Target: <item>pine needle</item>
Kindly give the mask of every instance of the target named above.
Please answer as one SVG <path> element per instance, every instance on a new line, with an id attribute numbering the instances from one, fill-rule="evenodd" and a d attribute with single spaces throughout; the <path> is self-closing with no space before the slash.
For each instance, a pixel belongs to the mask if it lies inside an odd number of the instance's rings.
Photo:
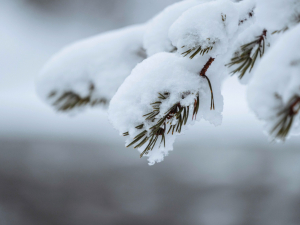
<path id="1" fill-rule="evenodd" d="M 191 56 L 188 58 L 193 59 L 197 54 L 198 56 L 198 54 L 203 56 L 203 55 L 207 53 L 213 49 L 213 46 L 210 46 L 203 49 L 202 48 L 201 46 L 199 46 L 189 49 L 186 51 L 180 54 L 184 55 L 182 56 L 185 57 L 189 55 Z M 215 44 L 214 42 L 211 44 Z"/>
<path id="2" fill-rule="evenodd" d="M 275 136 L 277 138 L 283 140 L 287 137 L 293 124 L 294 118 L 299 112 L 300 108 L 300 97 L 298 96 L 296 96 L 292 98 L 289 103 L 288 106 L 278 113 L 278 115 L 277 115 L 279 119 L 278 121 L 270 132 L 270 134 Z"/>
<path id="3" fill-rule="evenodd" d="M 157 115 L 160 114 L 160 106 L 163 100 L 167 99 L 169 97 L 169 93 L 163 93 L 165 94 L 158 93 L 158 99 L 162 100 L 150 104 L 154 110 L 144 116 L 146 121 L 151 121 L 156 123 L 149 129 L 149 131 L 143 128 L 146 126 L 143 124 L 136 126 L 135 128 L 140 130 L 144 129 L 144 130 L 134 137 L 133 141 L 126 147 L 134 146 L 134 148 L 140 148 L 145 145 L 147 145 L 139 157 L 146 155 L 150 152 L 149 151 L 153 150 L 160 137 L 159 147 L 163 143 L 165 148 L 166 144 L 166 134 L 169 134 L 172 130 L 172 136 L 175 133 L 181 133 L 182 127 L 184 125 L 186 125 L 189 117 L 189 106 L 182 106 L 179 102 L 175 104 L 167 110 L 162 118 L 157 118 Z M 198 93 L 194 103 L 193 118 L 198 113 L 199 107 L 199 93 Z M 122 135 L 126 136 L 130 136 L 129 132 L 126 132 Z M 188 92 L 184 94 L 183 93 L 183 97 L 190 94 L 190 92 Z M 168 126 L 168 133 L 167 130 L 167 125 Z M 175 124 L 172 122 L 175 121 Z"/>
<path id="4" fill-rule="evenodd" d="M 232 58 L 230 63 L 226 64 L 227 67 L 236 66 L 238 67 L 232 71 L 232 75 L 233 75 L 237 73 L 239 74 L 239 79 L 243 78 L 247 71 L 251 72 L 257 60 L 258 55 L 262 58 L 265 52 L 265 41 L 267 32 L 265 29 L 262 34 L 262 35 L 258 36 L 255 40 L 249 43 L 245 44 L 241 46 L 241 52 L 239 55 Z"/>

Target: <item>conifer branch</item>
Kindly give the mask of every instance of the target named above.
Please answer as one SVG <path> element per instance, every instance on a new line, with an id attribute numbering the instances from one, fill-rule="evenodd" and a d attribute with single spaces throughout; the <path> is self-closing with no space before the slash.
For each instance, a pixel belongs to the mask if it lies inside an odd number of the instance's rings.
<path id="1" fill-rule="evenodd" d="M 152 107 L 152 111 L 149 113 L 144 115 L 146 121 L 155 122 L 155 124 L 147 131 L 144 124 L 141 124 L 135 127 L 136 129 L 145 129 L 134 137 L 134 140 L 129 144 L 125 147 L 130 147 L 134 145 L 134 148 L 139 148 L 146 144 L 147 144 L 144 150 L 140 155 L 140 158 L 148 154 L 155 146 L 160 136 L 161 136 L 160 144 L 166 144 L 165 135 L 170 133 L 174 136 L 174 133 L 181 133 L 182 126 L 186 125 L 190 114 L 190 106 L 182 106 L 179 101 L 173 105 L 170 109 L 165 112 L 163 118 L 156 118 L 160 113 L 160 105 L 169 97 L 170 93 L 166 92 L 167 93 L 158 93 L 158 100 L 150 104 Z M 215 59 L 211 57 L 201 70 L 200 75 L 206 79 L 207 79 L 211 92 L 211 110 L 215 109 L 213 92 L 211 83 L 209 79 L 206 75 L 207 71 Z M 193 105 L 192 120 L 196 119 L 197 114 L 199 109 L 200 103 L 199 93 L 196 93 Z M 182 93 L 182 99 L 191 94 L 190 92 Z M 125 132 L 122 136 L 130 136 L 129 132 Z"/>
<path id="2" fill-rule="evenodd" d="M 265 49 L 265 41 L 267 33 L 267 30 L 263 30 L 262 35 L 256 37 L 256 40 L 241 46 L 241 53 L 236 53 L 236 56 L 232 58 L 230 63 L 225 65 L 229 67 L 235 65 L 239 66 L 236 69 L 231 72 L 232 74 L 239 73 L 239 78 L 242 79 L 245 74 L 248 70 L 251 72 L 254 66 L 258 56 L 259 54 L 260 58 L 264 55 Z"/>
<path id="3" fill-rule="evenodd" d="M 282 110 L 282 111 L 278 113 L 279 120 L 270 133 L 273 134 L 275 133 L 275 137 L 280 139 L 284 141 L 289 132 L 292 126 L 294 119 L 295 116 L 299 113 L 300 107 L 300 97 L 298 96 L 294 96 L 290 101 L 287 107 Z"/>
<path id="4" fill-rule="evenodd" d="M 194 48 L 189 49 L 186 51 L 180 54 L 184 55 L 182 56 L 185 57 L 189 55 L 191 56 L 188 58 L 192 59 L 198 54 L 203 56 L 203 55 L 207 53 L 213 49 L 213 44 L 215 44 L 215 42 L 213 42 L 212 41 L 211 46 L 210 46 L 203 48 L 201 47 L 203 46 L 192 47 Z M 183 49 L 186 46 L 182 46 Z"/>
<path id="5" fill-rule="evenodd" d="M 139 148 L 146 144 L 148 144 L 143 151 L 140 156 L 147 155 L 155 146 L 160 136 L 161 137 L 160 146 L 162 143 L 166 145 L 165 135 L 171 133 L 172 135 L 177 132 L 177 133 L 181 133 L 182 126 L 187 124 L 190 112 L 190 106 L 182 106 L 179 102 L 175 104 L 168 110 L 164 114 L 163 118 L 159 118 L 155 117 L 160 113 L 160 106 L 162 103 L 162 101 L 167 99 L 170 93 L 166 93 L 162 94 L 160 92 L 158 98 L 159 100 L 151 104 L 153 111 L 145 115 L 144 114 L 145 120 L 147 120 L 155 123 L 148 132 L 146 129 L 139 133 L 134 139 L 127 147 L 135 145 L 134 149 L 135 148 Z M 194 108 L 192 116 L 192 119 L 196 119 L 200 104 L 199 93 L 196 96 L 194 103 Z M 139 129 L 144 129 L 144 123 L 134 128 Z M 192 93 L 185 93 L 181 97 L 184 98 Z M 130 132 L 126 132 L 122 135 L 128 136 Z"/>
<path id="6" fill-rule="evenodd" d="M 211 108 L 209 109 L 214 110 L 215 110 L 214 99 L 213 91 L 211 83 L 209 79 L 206 75 L 206 73 L 209 68 L 215 59 L 211 57 L 208 61 L 204 66 L 200 73 L 200 77 L 201 76 L 207 79 L 210 89 L 211 93 Z"/>
<path id="7" fill-rule="evenodd" d="M 89 96 L 83 98 L 83 97 L 72 91 L 65 92 L 61 95 L 57 97 L 57 93 L 56 91 L 51 92 L 48 97 L 49 98 L 51 99 L 56 97 L 58 98 L 51 104 L 59 111 L 69 111 L 77 107 L 80 107 L 88 105 L 92 106 L 99 105 L 106 105 L 108 101 L 104 98 L 97 99 L 93 100 L 91 99 L 91 95 L 94 90 L 94 85 L 90 84 L 90 92 Z"/>

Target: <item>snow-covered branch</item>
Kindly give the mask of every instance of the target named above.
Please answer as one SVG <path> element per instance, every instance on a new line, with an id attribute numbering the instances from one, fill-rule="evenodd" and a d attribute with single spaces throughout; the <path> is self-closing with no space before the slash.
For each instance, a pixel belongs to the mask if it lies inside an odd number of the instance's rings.
<path id="1" fill-rule="evenodd" d="M 42 71 L 37 84 L 39 95 L 56 109 L 62 111 L 73 111 L 87 105 L 109 104 L 108 117 L 113 125 L 126 140 L 126 147 L 133 146 L 139 150 L 141 156 L 147 156 L 150 164 L 161 161 L 173 148 L 173 144 L 177 136 L 182 133 L 190 126 L 203 119 L 214 125 L 222 124 L 223 100 L 221 86 L 225 78 L 229 77 L 230 72 L 238 74 L 242 84 L 248 84 L 248 99 L 249 105 L 259 118 L 266 122 L 266 129 L 271 137 L 283 140 L 291 134 L 299 133 L 300 83 L 300 41 L 300 0 L 245 0 L 236 2 L 232 0 L 184 0 L 168 7 L 145 24 L 107 33 L 76 43 L 65 49 L 50 60 Z"/>
<path id="2" fill-rule="evenodd" d="M 143 35 L 145 30 L 144 25 L 138 25 L 102 34 L 73 44 L 65 48 L 51 59 L 45 66 L 41 72 L 37 82 L 37 89 L 38 93 L 43 100 L 59 111 L 75 112 L 88 106 L 104 105 L 108 104 L 118 88 L 136 65 L 146 58 L 146 54 L 142 46 Z"/>

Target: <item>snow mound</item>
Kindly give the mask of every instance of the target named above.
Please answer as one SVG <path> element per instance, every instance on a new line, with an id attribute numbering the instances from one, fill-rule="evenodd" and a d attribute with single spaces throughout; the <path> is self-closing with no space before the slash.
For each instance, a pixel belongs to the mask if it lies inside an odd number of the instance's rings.
<path id="1" fill-rule="evenodd" d="M 184 1 L 176 3 L 168 7 L 152 19 L 148 24 L 145 32 L 143 45 L 147 52 L 148 56 L 150 56 L 160 52 L 170 52 L 176 50 L 176 49 L 172 44 L 168 36 L 168 31 L 170 27 L 182 13 L 190 8 L 203 3 L 211 1 L 212 0 L 191 0 L 187 1 Z"/>
<path id="2" fill-rule="evenodd" d="M 288 115 L 291 105 L 296 98 L 299 98 L 300 94 L 300 44 L 299 40 L 300 34 L 300 24 L 293 29 L 286 32 L 278 42 L 274 44 L 274 45 L 262 60 L 254 74 L 248 88 L 248 100 L 250 108 L 255 112 L 259 119 L 265 121 L 267 131 L 271 136 L 273 138 L 281 139 L 286 137 L 276 137 L 277 131 L 280 127 L 273 132 L 272 131 L 285 115 L 285 110 Z M 291 132 L 289 134 L 299 133 L 299 115 L 295 115 L 294 122 L 291 128 Z M 293 110 L 297 110 L 298 105 L 294 105 Z"/>
<path id="3" fill-rule="evenodd" d="M 174 22 L 169 31 L 169 36 L 173 45 L 177 47 L 177 49 L 191 49 L 200 47 L 204 49 L 212 47 L 211 54 L 212 57 L 216 57 L 217 55 L 226 53 L 230 45 L 232 39 L 238 30 L 239 18 L 239 13 L 237 8 L 237 4 L 227 0 L 217 1 L 210 2 L 196 6 L 186 11 Z"/>
<path id="4" fill-rule="evenodd" d="M 54 106 L 54 108 L 60 111 L 70 111 L 74 112 L 83 108 L 87 105 L 95 105 L 108 103 L 124 80 L 130 73 L 133 68 L 146 57 L 145 53 L 142 47 L 142 42 L 144 31 L 144 25 L 138 25 L 106 33 L 77 42 L 65 48 L 51 59 L 42 70 L 37 81 L 37 91 L 40 97 L 47 103 Z"/>
<path id="5" fill-rule="evenodd" d="M 210 77 L 214 92 L 216 110 L 210 110 L 211 100 L 211 94 L 208 81 L 199 75 L 201 69 L 207 61 L 208 57 L 204 57 L 195 64 L 190 60 L 171 53 L 158 53 L 138 64 L 131 74 L 120 87 L 110 103 L 109 110 L 109 119 L 113 125 L 122 135 L 128 132 L 126 141 L 127 145 L 136 139 L 134 138 L 142 132 L 146 132 L 145 137 L 150 137 L 151 129 L 160 119 L 164 117 L 170 108 L 177 104 L 184 106 L 190 106 L 189 115 L 186 125 L 194 124 L 192 115 L 195 100 L 198 95 L 200 104 L 197 116 L 197 120 L 204 119 L 215 125 L 219 125 L 222 121 L 223 99 L 219 89 L 220 87 L 220 75 L 217 74 L 219 67 L 213 64 L 209 69 L 207 74 Z M 166 119 L 166 123 L 162 123 L 161 128 L 165 130 L 165 146 L 161 136 L 158 137 L 158 141 L 148 155 L 149 164 L 152 165 L 156 162 L 161 162 L 166 154 L 173 149 L 173 144 L 178 133 L 171 134 L 166 132 L 175 121 Z M 146 119 L 147 115 L 153 111 L 153 103 L 157 103 L 160 100 L 159 109 L 156 115 L 150 119 Z M 141 154 L 149 142 L 149 139 L 144 145 L 138 148 Z M 165 98 L 159 98 L 163 94 Z M 142 129 L 137 127 L 142 125 Z"/>

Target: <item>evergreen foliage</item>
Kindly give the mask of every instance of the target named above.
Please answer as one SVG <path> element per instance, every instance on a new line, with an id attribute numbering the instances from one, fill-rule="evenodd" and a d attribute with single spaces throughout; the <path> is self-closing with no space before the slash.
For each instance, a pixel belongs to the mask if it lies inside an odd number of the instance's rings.
<path id="1" fill-rule="evenodd" d="M 200 46 L 196 47 L 189 49 L 181 54 L 185 57 L 189 55 L 190 55 L 190 59 L 192 59 L 198 54 L 203 56 L 203 55 L 207 53 L 213 49 L 213 46 L 210 46 L 202 49 L 202 48 L 203 47 Z M 185 48 L 185 46 L 181 47 L 184 48 Z M 215 42 L 211 43 L 214 44 L 214 43 Z"/>
<path id="2" fill-rule="evenodd" d="M 108 33 L 74 45 L 59 54 L 47 65 L 42 75 L 40 93 L 57 111 L 69 112 L 83 106 L 105 105 L 110 102 L 108 116 L 114 127 L 120 131 L 127 137 L 128 147 L 142 149 L 140 156 L 148 155 L 150 164 L 161 161 L 172 148 L 176 134 L 181 134 L 184 126 L 192 125 L 197 115 L 214 125 L 220 125 L 222 120 L 223 98 L 220 89 L 225 78 L 224 71 L 228 68 L 248 85 L 248 101 L 251 109 L 270 127 L 269 134 L 277 139 L 284 140 L 291 134 L 300 108 L 300 94 L 298 73 L 300 69 L 298 62 L 299 57 L 300 11 L 300 3 L 296 0 L 244 0 L 240 1 L 224 0 L 190 0 L 171 5 L 147 23 Z M 291 99 L 276 116 L 278 104 L 282 104 Z M 282 98 L 280 103 L 273 95 L 278 92 Z M 236 51 L 236 43 L 245 43 Z M 209 67 L 212 74 L 207 77 Z M 265 55 L 266 51 L 271 52 L 274 48 L 274 52 Z M 148 113 L 149 103 L 152 108 Z M 90 81 L 95 85 L 88 86 Z M 188 56 L 191 60 L 183 59 Z M 95 96 L 109 96 L 101 98 Z M 67 74 L 63 79 L 59 78 Z M 229 57 L 231 62 L 226 61 Z"/>
<path id="3" fill-rule="evenodd" d="M 290 101 L 288 105 L 282 110 L 277 114 L 278 118 L 278 121 L 271 131 L 271 134 L 275 136 L 277 138 L 281 140 L 285 140 L 290 131 L 292 125 L 295 117 L 298 113 L 300 109 L 300 97 L 298 96 L 294 96 Z"/>
<path id="4" fill-rule="evenodd" d="M 265 51 L 265 45 L 266 45 L 265 41 L 267 34 L 267 30 L 264 30 L 260 36 L 257 36 L 255 40 L 249 43 L 245 44 L 241 46 L 240 52 L 236 52 L 234 57 L 232 58 L 230 63 L 227 64 L 228 67 L 234 66 L 234 65 L 238 67 L 231 72 L 233 74 L 239 73 L 239 78 L 242 79 L 247 71 L 251 72 L 256 62 L 258 56 L 260 56 L 260 58 L 264 55 Z"/>
<path id="5" fill-rule="evenodd" d="M 152 104 L 153 111 L 145 115 L 144 116 L 146 121 L 155 122 L 155 125 L 150 128 L 151 131 L 144 130 L 135 137 L 134 140 L 126 147 L 129 147 L 136 144 L 135 148 L 139 148 L 146 144 L 147 144 L 144 150 L 139 157 L 149 153 L 149 151 L 153 149 L 156 144 L 158 140 L 159 136 L 161 136 L 161 140 L 160 145 L 163 143 L 165 147 L 165 135 L 170 133 L 174 136 L 174 133 L 181 133 L 182 126 L 186 124 L 188 120 L 190 113 L 190 107 L 193 107 L 192 119 L 196 119 L 197 114 L 199 109 L 200 100 L 199 99 L 199 93 L 197 93 L 193 106 L 182 106 L 179 102 L 173 105 L 168 111 L 164 113 L 164 116 L 160 118 L 156 118 L 160 113 L 160 106 L 164 100 L 165 100 L 169 97 L 170 93 L 165 93 L 163 94 L 159 93 L 158 100 Z M 192 93 L 183 93 L 182 96 L 183 99 Z M 142 125 L 137 126 L 136 129 L 143 129 L 145 124 L 140 124 Z M 130 132 L 127 132 L 122 135 L 128 136 Z"/>
<path id="6" fill-rule="evenodd" d="M 87 105 L 93 106 L 98 105 L 107 105 L 107 100 L 104 98 L 96 99 L 92 99 L 91 96 L 94 90 L 94 85 L 90 84 L 90 92 L 88 96 L 86 97 L 82 97 L 78 94 L 72 91 L 68 91 L 60 95 L 58 95 L 58 93 L 54 91 L 49 94 L 48 98 L 52 99 L 56 98 L 52 104 L 57 111 L 60 111 L 65 112 L 70 111 L 77 107 L 78 108 L 83 107 Z"/>

